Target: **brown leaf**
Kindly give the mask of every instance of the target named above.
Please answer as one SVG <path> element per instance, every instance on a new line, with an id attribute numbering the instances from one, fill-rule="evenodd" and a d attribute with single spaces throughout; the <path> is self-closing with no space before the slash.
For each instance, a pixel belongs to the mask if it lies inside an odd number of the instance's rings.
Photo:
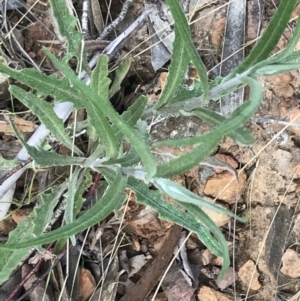
<path id="1" fill-rule="evenodd" d="M 14 116 L 13 121 L 16 127 L 19 132 L 28 133 L 32 132 L 38 127 L 33 122 L 25 120 L 20 118 L 15 117 Z M 10 125 L 8 121 L 0 121 L 0 132 L 3 132 L 9 134 L 13 133 L 13 130 Z"/>

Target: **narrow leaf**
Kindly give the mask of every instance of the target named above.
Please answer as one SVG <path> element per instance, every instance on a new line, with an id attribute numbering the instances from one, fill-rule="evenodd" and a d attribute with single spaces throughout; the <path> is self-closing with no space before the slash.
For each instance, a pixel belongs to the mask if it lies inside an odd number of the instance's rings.
<path id="1" fill-rule="evenodd" d="M 199 221 L 212 232 L 212 233 L 217 239 L 220 245 L 221 250 L 222 254 L 220 257 L 223 259 L 221 272 L 220 273 L 218 277 L 219 281 L 223 279 L 229 267 L 230 263 L 230 258 L 229 254 L 228 245 L 224 237 L 224 236 L 218 227 L 205 212 L 198 207 L 192 204 L 179 202 L 181 206 L 187 210 Z"/>
<path id="2" fill-rule="evenodd" d="M 217 129 L 207 134 L 200 136 L 182 139 L 177 139 L 155 143 L 156 146 L 169 145 L 187 145 L 201 143 L 201 144 L 188 153 L 170 162 L 159 165 L 156 176 L 159 177 L 167 178 L 185 171 L 196 165 L 209 155 L 212 150 L 217 146 L 222 137 L 238 128 L 252 116 L 258 108 L 262 97 L 262 86 L 255 80 L 248 77 L 240 77 L 240 80 L 250 85 L 251 90 L 250 96 L 250 100 L 247 101 L 239 107 L 227 118 L 221 123 Z"/>
<path id="3" fill-rule="evenodd" d="M 177 26 L 175 26 L 175 39 L 173 43 L 173 50 L 167 80 L 164 88 L 162 91 L 159 101 L 155 104 L 153 109 L 156 110 L 165 105 L 170 101 L 178 89 L 178 87 L 183 79 L 188 65 L 189 61 L 188 57 L 186 55 L 186 51 L 183 40 L 179 34 Z"/>
<path id="4" fill-rule="evenodd" d="M 187 20 L 177 0 L 166 0 L 167 4 L 168 4 L 173 16 L 175 22 L 175 26 L 177 29 L 188 56 L 193 62 L 200 77 L 203 87 L 203 98 L 204 102 L 207 102 L 208 96 L 208 79 L 206 69 L 196 48 L 193 44 L 191 39 L 189 27 Z"/>
<path id="5" fill-rule="evenodd" d="M 70 180 L 67 185 L 68 190 L 64 196 L 65 197 L 66 205 L 65 209 L 64 220 L 66 224 L 71 224 L 74 220 L 75 216 L 74 215 L 74 205 L 75 197 L 78 185 L 78 180 L 79 174 L 81 170 L 80 168 L 76 168 L 74 172 L 70 175 Z M 77 245 L 76 244 L 75 236 L 73 234 L 70 238 L 72 242 L 73 246 Z"/>
<path id="6" fill-rule="evenodd" d="M 123 81 L 129 70 L 131 65 L 131 60 L 130 56 L 126 56 L 122 61 L 120 65 L 116 71 L 115 72 L 115 77 L 113 82 L 110 88 L 109 95 L 109 99 L 110 99 L 120 90 L 122 81 Z"/>
<path id="7" fill-rule="evenodd" d="M 114 132 L 112 127 L 109 123 L 106 117 L 105 117 L 101 108 L 101 101 L 103 105 L 103 101 L 108 102 L 109 100 L 109 87 L 110 81 L 108 77 L 108 56 L 99 56 L 97 64 L 92 74 L 91 81 L 91 88 L 95 91 L 97 95 L 101 95 L 101 99 L 95 98 L 91 94 L 89 106 L 92 108 L 87 110 L 90 117 L 91 123 L 97 134 L 100 138 L 107 153 L 107 157 L 111 158 L 115 158 L 118 154 L 120 146 L 120 142 Z M 94 113 L 92 110 L 98 110 L 98 121 L 93 117 Z M 100 132 L 102 132 L 100 136 Z"/>
<path id="8" fill-rule="evenodd" d="M 77 89 L 73 86 L 67 78 L 59 79 L 54 75 L 48 76 L 33 69 L 27 68 L 20 71 L 16 71 L 0 63 L 0 72 L 4 73 L 17 80 L 34 89 L 37 89 L 41 94 L 46 95 L 51 95 L 55 96 L 57 102 L 64 102 L 71 99 L 74 104 L 74 106 L 78 109 L 83 107 L 80 102 L 82 95 L 79 94 Z"/>
<path id="9" fill-rule="evenodd" d="M 67 55 L 66 59 L 70 59 L 71 57 L 76 56 L 79 61 L 83 56 L 85 64 L 86 60 L 86 54 L 82 47 L 83 39 L 82 34 L 78 31 L 76 29 L 77 18 L 69 14 L 69 10 L 67 6 L 67 1 L 63 0 L 50 0 L 51 5 L 53 14 L 56 20 L 59 30 L 60 35 L 66 38 L 67 42 Z"/>
<path id="10" fill-rule="evenodd" d="M 65 184 L 53 190 L 50 194 L 46 194 L 42 193 L 41 196 L 43 202 L 39 205 L 36 205 L 33 212 L 25 219 L 19 223 L 16 229 L 10 232 L 8 242 L 9 244 L 13 244 L 22 242 L 26 242 L 34 237 L 38 237 L 44 230 L 46 225 L 50 222 L 54 209 L 58 202 L 65 188 Z M 11 273 L 26 256 L 28 256 L 29 248 L 14 248 L 8 251 L 0 248 L 0 284 L 7 280 Z"/>
<path id="11" fill-rule="evenodd" d="M 225 81 L 233 77 L 237 74 L 240 74 L 247 70 L 251 67 L 260 62 L 268 58 L 272 51 L 276 46 L 288 23 L 291 15 L 293 11 L 298 0 L 282 0 L 279 5 L 277 10 L 273 16 L 268 26 L 261 37 L 248 56 L 236 69 L 225 78 Z"/>
<path id="12" fill-rule="evenodd" d="M 132 190 L 135 194 L 138 202 L 149 206 L 159 213 L 161 219 L 173 222 L 197 234 L 201 242 L 211 250 L 215 254 L 221 257 L 223 256 L 221 248 L 219 244 L 211 235 L 208 229 L 198 220 L 189 212 L 185 212 L 175 205 L 172 205 L 164 200 L 162 193 L 159 191 L 154 191 L 149 189 L 147 185 L 143 183 L 132 177 L 128 177 L 128 188 Z"/>
<path id="13" fill-rule="evenodd" d="M 99 222 L 107 217 L 114 209 L 119 207 L 123 203 L 125 199 L 123 193 L 126 187 L 126 177 L 122 176 L 120 170 L 118 170 L 115 176 L 113 183 L 109 186 L 101 200 L 97 202 L 94 206 L 81 216 L 72 223 L 61 227 L 49 233 L 46 233 L 34 238 L 31 236 L 26 242 L 9 244 L 0 244 L 0 250 L 3 249 L 13 250 L 16 249 L 37 246 L 54 241 L 64 238 L 67 238 L 88 228 Z"/>
<path id="14" fill-rule="evenodd" d="M 154 178 L 153 183 L 156 187 L 177 201 L 179 201 L 182 203 L 189 203 L 197 206 L 201 206 L 212 210 L 221 214 L 225 214 L 234 218 L 242 222 L 247 221 L 247 218 L 243 218 L 239 217 L 230 211 L 223 208 L 212 203 L 206 201 L 202 198 L 193 193 L 184 187 L 168 179 L 162 178 Z"/>
<path id="15" fill-rule="evenodd" d="M 32 111 L 46 127 L 52 134 L 55 137 L 60 141 L 67 147 L 70 149 L 75 149 L 76 154 L 82 154 L 82 152 L 73 144 L 68 132 L 64 126 L 63 122 L 55 113 L 51 104 L 41 99 L 33 94 L 22 89 L 16 86 L 10 86 L 10 92 Z"/>
<path id="16" fill-rule="evenodd" d="M 97 95 L 93 90 L 89 88 L 81 82 L 67 66 L 60 63 L 50 52 L 46 50 L 47 54 L 56 66 L 58 68 L 69 77 L 67 78 L 90 99 L 91 103 L 87 102 L 86 105 L 89 114 L 92 119 L 94 119 L 95 124 L 92 125 L 96 127 L 96 123 L 99 123 L 99 115 L 102 109 L 107 116 L 118 128 L 131 143 L 139 154 L 147 172 L 149 179 L 156 173 L 156 163 L 154 158 L 150 151 L 149 146 L 139 139 L 132 130 L 132 129 L 123 119 L 113 108 L 107 99 L 103 99 L 101 95 Z M 99 129 L 99 137 L 103 137 L 102 127 L 97 126 Z M 91 104 L 93 107 L 89 107 Z"/>

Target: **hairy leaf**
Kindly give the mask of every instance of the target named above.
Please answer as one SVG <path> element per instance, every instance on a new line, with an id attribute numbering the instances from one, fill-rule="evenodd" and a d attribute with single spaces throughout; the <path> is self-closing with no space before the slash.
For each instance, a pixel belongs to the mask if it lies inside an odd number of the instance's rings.
<path id="1" fill-rule="evenodd" d="M 10 86 L 10 90 L 13 95 L 17 98 L 34 113 L 52 134 L 55 137 L 60 141 L 67 147 L 70 149 L 74 149 L 76 153 L 81 154 L 83 153 L 73 144 L 68 132 L 64 126 L 63 122 L 55 113 L 51 104 L 41 99 L 33 94 L 22 89 L 16 86 Z"/>
<path id="2" fill-rule="evenodd" d="M 178 31 L 178 27 L 176 24 L 175 29 L 175 39 L 173 43 L 173 50 L 171 59 L 171 63 L 169 67 L 169 71 L 166 83 L 164 89 L 163 89 L 159 100 L 154 106 L 154 110 L 155 110 L 165 105 L 172 100 L 172 98 L 176 92 L 183 78 L 187 68 L 189 61 L 188 57 L 186 55 L 186 48 L 185 50 L 183 39 L 182 40 Z"/>
<path id="3" fill-rule="evenodd" d="M 138 153 L 144 165 L 147 172 L 147 175 L 150 179 L 156 172 L 156 163 L 154 158 L 150 151 L 150 147 L 138 138 L 132 130 L 132 127 L 127 124 L 120 115 L 116 112 L 107 99 L 103 99 L 100 95 L 96 94 L 93 90 L 90 89 L 80 81 L 68 67 L 60 63 L 48 50 L 47 54 L 56 66 L 58 68 L 67 75 L 69 80 L 83 93 L 90 99 L 90 102 L 86 102 L 86 107 L 91 118 L 93 118 L 95 123 L 99 118 L 99 113 L 102 109 L 107 116 L 118 128 L 131 143 Z M 99 128 L 99 137 L 102 137 L 102 132 Z M 93 124 L 94 128 L 97 124 Z M 91 104 L 92 108 L 90 106 Z"/>
<path id="4" fill-rule="evenodd" d="M 53 211 L 59 200 L 65 188 L 65 184 L 62 186 L 58 187 L 49 194 L 42 193 L 41 195 L 42 201 L 41 205 L 36 205 L 33 212 L 25 219 L 20 222 L 15 230 L 11 231 L 9 235 L 8 244 L 13 244 L 25 242 L 40 236 L 51 219 Z M 27 256 L 29 252 L 28 247 L 23 248 L 12 248 L 12 250 L 5 250 L 0 248 L 0 284 L 7 280 L 11 273 L 23 259 Z"/>
<path id="5" fill-rule="evenodd" d="M 219 125 L 217 129 L 207 134 L 199 136 L 181 139 L 177 139 L 159 142 L 153 144 L 154 146 L 173 145 L 188 145 L 202 143 L 193 149 L 188 153 L 170 162 L 159 165 L 156 176 L 159 177 L 170 177 L 185 171 L 191 168 L 199 163 L 216 147 L 223 136 L 237 129 L 253 115 L 258 108 L 262 97 L 262 86 L 255 80 L 248 77 L 242 77 L 239 79 L 250 85 L 251 90 L 250 99 L 237 108 L 234 112 Z"/>
<path id="6" fill-rule="evenodd" d="M 67 42 L 67 56 L 65 57 L 67 60 L 74 56 L 76 56 L 79 62 L 83 58 L 84 65 L 87 65 L 86 60 L 86 52 L 85 52 L 82 44 L 83 42 L 83 38 L 81 32 L 77 31 L 76 28 L 77 19 L 74 16 L 70 15 L 69 10 L 67 6 L 67 1 L 63 0 L 50 0 L 50 4 L 52 8 L 53 14 L 57 23 L 59 30 L 60 35 L 66 38 Z"/>
<path id="7" fill-rule="evenodd" d="M 99 222 L 108 216 L 114 209 L 119 207 L 123 203 L 125 199 L 123 193 L 126 187 L 126 177 L 122 176 L 120 170 L 118 170 L 115 176 L 113 183 L 109 186 L 104 195 L 94 206 L 81 216 L 72 223 L 61 227 L 49 233 L 46 233 L 34 238 L 27 239 L 26 241 L 19 243 L 0 244 L 0 249 L 6 249 L 10 250 L 30 247 L 37 246 L 64 238 L 67 238 L 88 228 Z"/>
<path id="8" fill-rule="evenodd" d="M 87 106 L 89 115 L 92 127 L 95 129 L 96 133 L 100 138 L 103 145 L 107 153 L 107 157 L 114 158 L 118 155 L 121 141 L 118 141 L 117 137 L 114 132 L 112 126 L 110 125 L 101 108 L 101 103 L 103 106 L 103 102 L 109 102 L 109 87 L 110 81 L 108 77 L 108 56 L 99 56 L 97 65 L 92 74 L 91 81 L 91 89 L 93 89 L 99 97 L 96 98 L 91 95 L 89 103 Z M 98 116 L 94 116 L 94 112 L 91 110 L 98 110 Z"/>
<path id="9" fill-rule="evenodd" d="M 298 0 L 282 0 L 279 5 L 277 10 L 273 16 L 268 26 L 261 37 L 248 56 L 238 67 L 224 79 L 227 80 L 231 78 L 237 74 L 240 74 L 247 70 L 251 67 L 260 62 L 268 58 L 272 51 L 276 46 L 288 23 L 288 22 Z"/>
<path id="10" fill-rule="evenodd" d="M 203 87 L 203 99 L 204 103 L 208 103 L 208 79 L 205 65 L 204 65 L 198 52 L 196 48 L 193 44 L 191 39 L 189 27 L 187 20 L 177 0 L 166 0 L 167 4 L 168 4 L 173 16 L 175 24 L 175 28 L 177 28 L 179 34 L 188 56 L 190 60 L 192 60 L 200 77 Z"/>
<path id="11" fill-rule="evenodd" d="M 173 222 L 191 231 L 196 233 L 203 244 L 209 248 L 214 254 L 221 257 L 223 256 L 221 247 L 217 241 L 212 237 L 208 229 L 200 222 L 189 212 L 185 212 L 178 207 L 170 204 L 164 200 L 162 193 L 159 191 L 154 191 L 149 189 L 147 185 L 130 176 L 128 179 L 128 188 L 132 190 L 135 194 L 138 202 L 149 206 L 159 213 L 161 219 Z"/>
<path id="12" fill-rule="evenodd" d="M 115 77 L 109 91 L 109 97 L 110 99 L 120 90 L 122 81 L 123 81 L 129 70 L 131 65 L 131 60 L 130 56 L 126 56 L 122 61 L 120 65 L 116 71 L 115 72 Z"/>

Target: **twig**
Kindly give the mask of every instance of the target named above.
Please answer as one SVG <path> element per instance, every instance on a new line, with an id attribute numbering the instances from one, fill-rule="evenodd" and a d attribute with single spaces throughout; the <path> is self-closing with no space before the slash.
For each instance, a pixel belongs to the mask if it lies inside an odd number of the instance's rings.
<path id="1" fill-rule="evenodd" d="M 89 40 L 90 38 L 90 36 L 88 26 L 88 18 L 89 12 L 90 0 L 84 0 L 82 6 L 82 31 L 84 38 L 84 40 Z"/>
<path id="2" fill-rule="evenodd" d="M 42 257 L 39 261 L 30 272 L 29 271 L 22 280 L 18 284 L 9 295 L 5 300 L 6 301 L 11 301 L 15 295 L 29 279 L 34 273 L 38 271 L 39 268 L 44 261 L 44 260 Z M 48 250 L 48 252 L 53 244 L 54 243 L 49 244 L 46 250 Z"/>
<path id="3" fill-rule="evenodd" d="M 48 276 L 51 270 L 54 267 L 59 263 L 60 259 L 64 256 L 65 252 L 64 250 L 61 254 L 57 255 L 55 260 L 54 264 L 51 265 L 43 275 L 38 278 L 40 279 L 38 279 L 32 284 L 31 288 L 26 291 L 23 295 L 19 297 L 16 301 L 20 301 L 24 300 L 24 299 L 30 292 L 34 290 L 43 279 Z"/>
<path id="4" fill-rule="evenodd" d="M 291 126 L 300 127 L 300 123 L 291 122 L 287 121 L 280 120 L 267 118 L 256 117 L 252 117 L 251 120 L 258 123 L 265 124 L 275 124 L 286 125 Z"/>
<path id="5" fill-rule="evenodd" d="M 106 27 L 102 33 L 102 34 L 97 38 L 101 40 L 106 39 L 109 34 L 123 21 L 129 9 L 133 2 L 133 0 L 126 0 L 121 11 L 119 15 L 110 25 Z"/>

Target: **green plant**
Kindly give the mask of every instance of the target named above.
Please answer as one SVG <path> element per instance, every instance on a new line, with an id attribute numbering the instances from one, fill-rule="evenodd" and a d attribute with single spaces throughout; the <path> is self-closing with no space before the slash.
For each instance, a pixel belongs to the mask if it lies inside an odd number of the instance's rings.
<path id="1" fill-rule="evenodd" d="M 0 245 L 0 282 L 5 281 L 16 266 L 27 254 L 30 247 L 39 247 L 43 244 L 58 240 L 62 241 L 106 218 L 110 213 L 120 208 L 125 200 L 124 192 L 127 187 L 134 192 L 138 202 L 151 206 L 159 213 L 161 218 L 174 222 L 198 234 L 201 241 L 215 254 L 223 258 L 223 265 L 220 277 L 223 277 L 230 263 L 228 248 L 221 231 L 199 207 L 208 207 L 218 212 L 225 213 L 241 221 L 247 220 L 208 202 L 167 178 L 183 172 L 202 162 L 226 134 L 242 145 L 250 145 L 254 140 L 249 131 L 242 126 L 256 112 L 262 97 L 262 86 L 255 80 L 257 76 L 287 72 L 299 67 L 298 59 L 300 55 L 294 48 L 300 37 L 300 27 L 299 22 L 287 47 L 278 55 L 268 58 L 272 50 L 276 45 L 288 21 L 297 0 L 282 0 L 280 5 L 268 28 L 247 59 L 235 70 L 225 78 L 219 78 L 209 83 L 204 65 L 191 40 L 188 24 L 185 16 L 176 0 L 167 0 L 175 21 L 175 34 L 174 49 L 166 86 L 159 100 L 154 107 L 147 108 L 145 97 L 140 97 L 127 111 L 120 115 L 115 111 L 110 102 L 110 98 L 118 89 L 120 82 L 128 69 L 128 61 L 124 61 L 115 80 L 111 85 L 108 75 L 108 56 L 100 55 L 96 68 L 91 72 L 91 84 L 87 87 L 67 64 L 70 57 L 76 56 L 83 59 L 82 66 L 87 67 L 85 56 L 80 53 L 81 40 L 74 28 L 74 18 L 68 15 L 63 5 L 64 1 L 51 1 L 54 13 L 60 27 L 61 34 L 65 36 L 68 42 L 68 55 L 61 62 L 45 48 L 44 51 L 56 67 L 65 76 L 60 79 L 56 75 L 47 76 L 31 69 L 16 71 L 0 63 L 0 71 L 30 87 L 34 91 L 27 92 L 16 86 L 10 86 L 11 93 L 35 113 L 55 137 L 66 146 L 74 150 L 79 156 L 63 156 L 51 151 L 46 151 L 42 144 L 37 148 L 27 144 L 15 129 L 16 134 L 38 167 L 64 166 L 69 165 L 73 166 L 70 178 L 47 194 L 42 194 L 43 203 L 35 208 L 32 214 L 10 233 L 8 243 Z M 157 165 L 150 148 L 149 136 L 144 119 L 155 114 L 174 114 L 195 115 L 214 126 L 215 130 L 200 136 L 158 142 L 151 146 L 173 145 L 196 145 L 191 151 L 168 163 Z M 90 141 L 90 154 L 86 157 L 74 145 L 62 120 L 56 116 L 51 106 L 42 99 L 51 94 L 57 103 L 71 101 L 75 109 L 84 108 L 88 116 L 87 125 Z M 224 95 L 242 86 L 250 86 L 250 97 L 227 118 L 219 115 L 205 108 L 209 99 L 218 100 Z M 90 170 L 102 173 L 108 185 L 105 194 L 93 207 L 77 218 L 83 202 L 82 194 L 91 184 Z M 189 61 L 193 62 L 201 78 L 201 90 L 196 97 L 182 87 L 181 83 Z M 60 197 L 66 200 L 65 224 L 60 228 L 48 233 L 43 232 Z M 164 200 L 163 192 L 175 200 L 178 205 L 172 205 Z M 123 152 L 123 141 L 129 142 L 132 148 L 127 152 Z M 181 100 L 176 102 L 175 94 L 180 90 Z M 11 167 L 11 163 L 3 160 L 2 167 Z M 149 183 L 153 184 L 158 190 L 149 189 Z"/>

